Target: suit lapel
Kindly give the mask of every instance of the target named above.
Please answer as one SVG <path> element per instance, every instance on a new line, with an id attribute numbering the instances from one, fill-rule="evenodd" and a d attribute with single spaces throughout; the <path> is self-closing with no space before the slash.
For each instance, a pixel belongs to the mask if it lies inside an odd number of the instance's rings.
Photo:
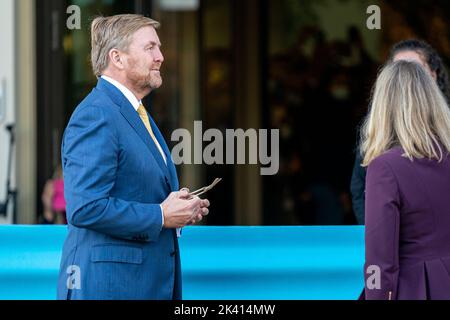
<path id="1" fill-rule="evenodd" d="M 119 105 L 121 113 L 142 140 L 148 149 L 162 171 L 170 183 L 171 179 L 168 167 L 165 163 L 158 149 L 138 114 L 126 97 L 115 87 L 104 79 L 100 78 L 98 82 L 97 88 L 102 91 L 106 92 L 112 99 L 115 103 Z M 157 138 L 161 145 L 162 136 L 154 123 L 152 119 L 151 121 L 153 130 L 155 133 L 155 127 L 161 139 Z"/>
<path id="2" fill-rule="evenodd" d="M 168 169 L 169 173 L 169 182 L 171 186 L 172 191 L 178 191 L 179 187 L 177 175 L 175 166 L 172 160 L 171 154 L 169 149 L 162 135 L 152 117 L 149 115 L 150 122 L 151 126 L 156 138 L 158 141 L 161 147 L 162 148 L 167 160 L 167 164 L 166 168 Z"/>

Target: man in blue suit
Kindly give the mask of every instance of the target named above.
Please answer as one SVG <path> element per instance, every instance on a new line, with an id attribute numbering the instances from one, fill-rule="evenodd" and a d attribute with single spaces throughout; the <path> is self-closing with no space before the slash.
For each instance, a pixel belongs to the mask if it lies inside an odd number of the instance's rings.
<path id="1" fill-rule="evenodd" d="M 94 73 L 99 79 L 96 88 L 82 101 L 73 114 L 65 131 L 62 146 L 62 159 L 67 207 L 68 235 L 63 248 L 58 285 L 58 299 L 181 299 L 181 275 L 178 239 L 180 228 L 200 221 L 208 212 L 209 201 L 189 196 L 187 188 L 179 191 L 177 175 L 169 150 L 159 130 L 141 102 L 144 97 L 163 83 L 159 70 L 164 59 L 160 49 L 160 42 L 156 32 L 159 23 L 143 16 L 127 14 L 109 17 L 99 17 L 94 20 L 91 27 L 92 52 L 91 56 Z"/>

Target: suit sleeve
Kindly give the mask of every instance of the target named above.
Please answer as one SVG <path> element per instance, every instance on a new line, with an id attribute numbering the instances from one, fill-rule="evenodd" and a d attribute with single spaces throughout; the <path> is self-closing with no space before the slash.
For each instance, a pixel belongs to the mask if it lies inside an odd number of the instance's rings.
<path id="1" fill-rule="evenodd" d="M 366 183 L 366 196 L 365 215 L 366 219 L 365 224 L 365 263 L 364 267 L 365 289 L 365 295 L 366 299 L 396 299 L 399 268 L 399 238 L 400 216 L 399 208 L 400 206 L 400 199 L 397 181 L 391 167 L 381 159 L 379 158 L 372 161 L 368 168 Z"/>
<path id="2" fill-rule="evenodd" d="M 109 194 L 114 186 L 118 163 L 119 153 L 118 141 L 114 125 L 106 118 L 104 109 L 94 106 L 88 106 L 75 112 L 64 134 L 62 149 L 62 157 L 65 188 L 66 208 L 68 222 L 76 227 L 89 229 L 115 237 L 129 240 L 150 241 L 155 241 L 158 237 L 162 228 L 162 217 L 160 205 L 134 202 L 113 197 Z"/>
<path id="3" fill-rule="evenodd" d="M 366 173 L 365 168 L 361 167 L 362 160 L 359 151 L 356 156 L 352 174 L 351 181 L 350 189 L 352 197 L 352 204 L 353 208 L 358 224 L 364 225 L 365 221 L 365 214 L 364 210 L 365 202 L 365 183 Z"/>

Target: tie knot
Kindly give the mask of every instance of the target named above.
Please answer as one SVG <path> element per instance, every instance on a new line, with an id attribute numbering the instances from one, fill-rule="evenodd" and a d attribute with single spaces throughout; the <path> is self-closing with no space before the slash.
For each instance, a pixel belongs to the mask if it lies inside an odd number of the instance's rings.
<path id="1" fill-rule="evenodd" d="M 141 115 L 146 115 L 146 110 L 144 106 L 142 105 L 144 104 L 140 104 L 140 105 L 137 110 L 137 112 Z"/>

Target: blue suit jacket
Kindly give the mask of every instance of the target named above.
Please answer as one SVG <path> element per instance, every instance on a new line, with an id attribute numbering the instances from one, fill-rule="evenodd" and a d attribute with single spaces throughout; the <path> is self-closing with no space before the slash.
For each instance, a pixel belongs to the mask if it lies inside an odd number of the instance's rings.
<path id="1" fill-rule="evenodd" d="M 63 248 L 58 285 L 58 299 L 181 299 L 181 274 L 178 245 L 175 230 L 162 228 L 162 218 L 160 204 L 171 192 L 179 189 L 176 171 L 167 146 L 160 132 L 150 116 L 151 126 L 167 158 L 166 164 L 135 109 L 120 91 L 107 81 L 99 79 L 98 84 L 75 110 L 64 133 L 62 148 L 62 159 L 67 207 L 68 235 Z"/>

